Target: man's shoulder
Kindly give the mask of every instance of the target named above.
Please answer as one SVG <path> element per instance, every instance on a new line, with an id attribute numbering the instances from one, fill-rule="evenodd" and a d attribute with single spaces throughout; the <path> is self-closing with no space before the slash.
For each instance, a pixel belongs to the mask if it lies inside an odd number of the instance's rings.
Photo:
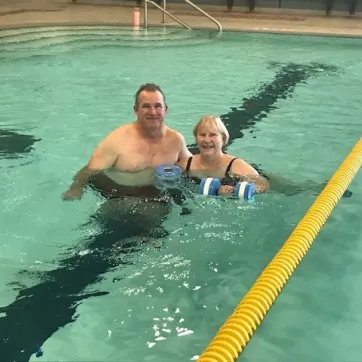
<path id="1" fill-rule="evenodd" d="M 131 124 L 126 124 L 117 127 L 110 131 L 103 139 L 98 146 L 103 147 L 109 147 L 113 148 L 114 146 L 119 144 L 120 139 L 125 138 L 129 138 L 129 135 L 131 131 L 132 133 L 132 128 Z"/>
<path id="2" fill-rule="evenodd" d="M 130 123 L 123 125 L 119 126 L 111 131 L 108 135 L 110 137 L 117 137 L 121 136 L 130 132 L 134 129 L 134 125 L 131 123 Z"/>
<path id="3" fill-rule="evenodd" d="M 166 127 L 166 130 L 168 137 L 173 139 L 174 140 L 178 140 L 182 142 L 184 141 L 184 136 L 178 131 L 169 127 Z"/>

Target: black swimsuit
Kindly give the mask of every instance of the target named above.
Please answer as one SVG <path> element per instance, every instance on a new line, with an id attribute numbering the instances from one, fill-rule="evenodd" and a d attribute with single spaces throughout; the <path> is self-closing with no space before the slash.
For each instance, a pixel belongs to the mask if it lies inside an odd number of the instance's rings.
<path id="1" fill-rule="evenodd" d="M 238 157 L 234 157 L 229 163 L 227 167 L 223 178 L 222 179 L 222 184 L 225 185 L 230 185 L 234 186 L 237 182 L 241 180 L 241 178 L 239 177 L 234 177 L 230 175 L 230 171 L 233 163 L 237 158 Z M 185 170 L 185 176 L 190 179 L 197 182 L 200 182 L 200 177 L 193 177 L 189 176 L 189 173 L 193 157 L 190 157 L 187 162 Z"/>

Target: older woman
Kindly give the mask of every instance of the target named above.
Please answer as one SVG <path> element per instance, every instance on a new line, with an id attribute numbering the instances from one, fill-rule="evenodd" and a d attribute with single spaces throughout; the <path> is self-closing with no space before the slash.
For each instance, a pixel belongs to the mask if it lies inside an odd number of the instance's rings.
<path id="1" fill-rule="evenodd" d="M 221 179 L 223 185 L 219 190 L 218 194 L 229 194 L 233 193 L 234 188 L 230 183 L 242 180 L 255 183 L 257 193 L 268 191 L 269 187 L 268 181 L 263 177 L 249 164 L 240 158 L 225 153 L 223 150 L 229 139 L 229 134 L 224 124 L 218 116 L 206 115 L 200 119 L 193 131 L 200 153 L 186 159 L 181 159 L 177 165 L 183 170 L 185 175 L 192 178 L 200 178 L 209 177 Z"/>
<path id="2" fill-rule="evenodd" d="M 229 134 L 224 124 L 218 116 L 206 115 L 200 119 L 193 131 L 200 153 L 186 159 L 181 159 L 177 164 L 184 172 L 187 177 L 200 179 L 207 177 L 222 179 L 222 185 L 217 194 L 232 194 L 234 190 L 233 186 L 239 181 L 244 181 L 253 182 L 256 186 L 256 192 L 259 193 L 271 190 L 291 196 L 306 191 L 321 192 L 326 184 L 313 181 L 306 181 L 297 183 L 288 181 L 279 175 L 268 173 L 263 173 L 264 176 L 260 175 L 257 170 L 240 158 L 227 154 L 223 150 L 229 139 Z M 353 193 L 349 190 L 345 190 L 343 197 L 351 197 Z"/>

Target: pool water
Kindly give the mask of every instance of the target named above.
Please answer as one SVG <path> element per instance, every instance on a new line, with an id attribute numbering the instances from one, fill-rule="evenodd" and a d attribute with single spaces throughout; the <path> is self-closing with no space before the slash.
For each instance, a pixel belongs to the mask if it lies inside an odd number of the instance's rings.
<path id="1" fill-rule="evenodd" d="M 254 204 L 196 197 L 188 202 L 193 214 L 181 216 L 177 205 L 162 226 L 169 234 L 125 255 L 115 246 L 98 255 L 106 267 L 105 273 L 74 296 L 62 292 L 62 283 L 76 284 L 77 265 L 68 264 L 58 284 L 51 279 L 74 254 L 81 265 L 81 257 L 93 259 L 88 240 L 103 233 L 98 223 L 87 223 L 104 201 L 89 191 L 80 202 L 62 202 L 61 197 L 74 175 L 87 161 L 96 144 L 115 127 L 134 120 L 133 98 L 138 86 L 148 81 L 159 84 L 165 93 L 169 107 L 166 123 L 184 134 L 189 146 L 193 143 L 192 128 L 203 114 L 221 114 L 231 133 L 229 152 L 296 183 L 311 180 L 322 183 L 331 177 L 362 133 L 360 91 L 362 84 L 362 52 L 360 39 L 332 38 L 225 32 L 220 38 L 211 32 L 156 28 L 137 32 L 121 27 L 84 27 L 11 29 L 0 33 L 0 163 L 1 167 L 0 252 L 0 348 L 8 358 L 38 361 L 33 349 L 42 348 L 44 360 L 71 361 L 184 361 L 200 354 L 267 264 L 277 252 L 317 196 L 308 190 L 294 196 L 272 193 L 258 196 Z M 362 181 L 359 173 L 350 186 L 354 196 L 341 200 L 305 258 L 251 340 L 242 356 L 244 361 L 315 361 L 357 360 L 361 354 L 359 336 L 362 331 L 361 290 L 362 229 L 359 214 L 362 197 Z"/>

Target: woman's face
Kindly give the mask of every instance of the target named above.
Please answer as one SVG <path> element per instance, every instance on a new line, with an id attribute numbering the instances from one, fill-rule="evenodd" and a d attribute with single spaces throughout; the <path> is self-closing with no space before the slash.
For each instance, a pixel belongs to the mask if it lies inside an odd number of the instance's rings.
<path id="1" fill-rule="evenodd" d="M 210 128 L 204 127 L 199 129 L 196 135 L 196 142 L 200 151 L 200 155 L 211 156 L 216 155 L 222 152 L 223 143 L 223 139 L 221 134 L 215 126 Z"/>

